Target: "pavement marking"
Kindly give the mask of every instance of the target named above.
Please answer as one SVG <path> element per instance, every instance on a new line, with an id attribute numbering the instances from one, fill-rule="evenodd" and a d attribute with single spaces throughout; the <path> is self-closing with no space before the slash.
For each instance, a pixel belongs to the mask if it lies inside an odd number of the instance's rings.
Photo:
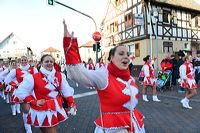
<path id="1" fill-rule="evenodd" d="M 88 96 L 97 94 L 97 91 L 91 91 L 89 92 L 83 93 L 74 95 L 73 97 L 75 98 L 79 98 Z"/>
<path id="2" fill-rule="evenodd" d="M 161 94 L 159 94 L 157 95 L 162 97 L 169 98 L 176 99 L 180 100 L 184 98 L 185 97 L 172 96 Z M 192 99 L 194 98 L 190 99 L 190 101 L 196 102 L 200 102 L 200 100 L 196 99 Z"/>
<path id="3" fill-rule="evenodd" d="M 97 94 L 97 91 L 91 91 L 89 92 L 83 93 L 74 95 L 73 97 L 75 98 L 79 98 L 88 96 Z M 159 94 L 157 95 L 162 97 L 176 99 L 180 100 L 184 98 L 185 97 L 172 96 L 161 94 Z M 200 103 L 200 100 L 196 99 L 192 99 L 189 101 L 198 102 Z"/>

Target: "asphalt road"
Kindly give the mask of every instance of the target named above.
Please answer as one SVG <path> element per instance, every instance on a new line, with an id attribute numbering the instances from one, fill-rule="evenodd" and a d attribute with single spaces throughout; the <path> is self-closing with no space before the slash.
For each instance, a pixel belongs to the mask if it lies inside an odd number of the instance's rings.
<path id="1" fill-rule="evenodd" d="M 143 102 L 140 97 L 139 103 L 137 107 L 145 117 L 144 121 L 145 127 L 147 133 L 200 133 L 200 94 L 195 97 L 191 100 L 190 105 L 194 108 L 191 110 L 181 108 L 180 100 L 184 97 L 183 93 L 181 94 L 177 92 L 178 87 L 177 86 L 172 90 L 166 90 L 163 92 L 158 92 L 158 97 L 163 101 L 159 103 L 152 101 L 152 96 L 150 87 L 148 90 L 148 94 L 149 102 Z M 76 116 L 70 116 L 68 120 L 60 124 L 59 123 L 58 133 L 93 133 L 95 126 L 94 121 L 99 115 L 99 109 L 98 98 L 96 93 L 94 89 L 83 88 L 82 86 L 76 87 L 75 83 L 70 81 L 70 83 L 75 89 L 75 95 L 76 99 L 75 99 L 77 106 L 78 111 Z M 22 118 L 21 114 L 16 116 L 12 116 L 11 113 L 10 105 L 5 103 L 1 98 L 0 101 L 0 133 L 25 133 L 23 126 Z M 32 127 L 33 133 L 40 133 L 40 130 L 38 128 Z M 139 85 L 140 93 L 142 86 Z M 200 92 L 198 87 L 197 91 Z"/>

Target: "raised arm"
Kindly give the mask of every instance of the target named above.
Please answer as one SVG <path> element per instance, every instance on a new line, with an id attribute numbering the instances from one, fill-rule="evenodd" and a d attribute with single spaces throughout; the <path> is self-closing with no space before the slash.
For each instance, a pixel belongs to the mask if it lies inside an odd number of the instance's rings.
<path id="1" fill-rule="evenodd" d="M 82 65 L 81 57 L 80 56 L 79 51 L 77 38 L 73 38 L 73 31 L 71 37 L 69 34 L 66 36 L 64 36 L 63 41 L 64 52 L 66 61 L 67 68 L 67 72 L 68 72 L 70 78 L 83 85 L 89 87 L 95 87 L 101 89 L 107 86 L 107 81 L 108 73 L 106 68 L 103 70 L 104 72 L 88 70 Z M 66 24 L 64 22 L 64 28 L 66 28 Z M 66 34 L 67 32 L 69 33 L 67 30 Z"/>
<path id="2" fill-rule="evenodd" d="M 70 34 L 68 30 L 67 26 L 65 22 L 65 19 L 63 19 L 64 31 L 64 37 L 73 37 L 74 32 L 73 32 Z"/>

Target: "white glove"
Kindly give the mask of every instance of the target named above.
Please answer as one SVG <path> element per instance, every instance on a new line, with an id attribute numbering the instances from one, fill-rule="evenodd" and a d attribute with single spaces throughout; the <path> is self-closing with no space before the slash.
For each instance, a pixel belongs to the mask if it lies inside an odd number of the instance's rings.
<path id="1" fill-rule="evenodd" d="M 76 115 L 76 111 L 77 111 L 76 107 L 74 107 L 70 108 L 70 110 L 68 112 L 68 114 L 70 114 L 74 116 Z"/>

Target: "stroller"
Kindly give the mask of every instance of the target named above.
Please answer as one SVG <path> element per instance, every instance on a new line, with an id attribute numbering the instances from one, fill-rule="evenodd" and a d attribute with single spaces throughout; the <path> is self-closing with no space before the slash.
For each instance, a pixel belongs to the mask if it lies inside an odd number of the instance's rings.
<path id="1" fill-rule="evenodd" d="M 162 91 L 167 90 L 165 89 L 170 89 L 171 87 L 172 73 L 172 71 L 171 70 L 167 70 L 166 72 L 165 70 L 163 74 L 160 70 L 158 73 L 157 82 L 157 90 Z"/>

